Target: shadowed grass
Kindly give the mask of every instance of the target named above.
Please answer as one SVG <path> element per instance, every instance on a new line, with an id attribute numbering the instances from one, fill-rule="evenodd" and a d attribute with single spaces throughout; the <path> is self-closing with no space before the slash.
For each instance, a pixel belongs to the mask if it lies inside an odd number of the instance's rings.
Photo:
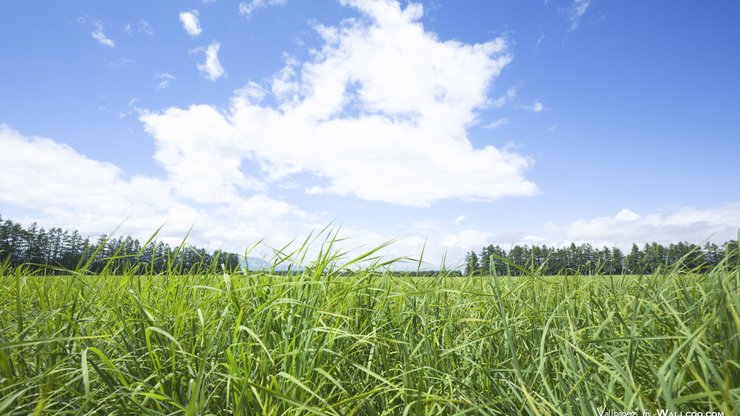
<path id="1" fill-rule="evenodd" d="M 295 263 L 301 267 L 286 275 L 229 273 L 215 270 L 207 274 L 182 274 L 177 270 L 155 276 L 139 273 L 133 268 L 122 276 L 90 275 L 81 270 L 57 278 L 5 267 L 0 282 L 0 414 L 236 414 L 303 415 L 454 414 L 505 415 L 594 414 L 594 407 L 617 410 L 653 409 L 720 411 L 732 416 L 740 410 L 740 295 L 740 270 L 730 270 L 724 262 L 707 275 L 680 271 L 678 267 L 650 276 L 538 276 L 534 270 L 530 276 L 400 277 L 385 271 L 390 262 L 379 257 L 380 246 L 351 259 L 337 247 L 336 233 L 325 229 L 326 238 L 313 262 L 305 261 L 310 238 L 298 250 L 276 249 L 275 263 Z M 362 270 L 348 273 L 349 265 L 362 265 Z"/>

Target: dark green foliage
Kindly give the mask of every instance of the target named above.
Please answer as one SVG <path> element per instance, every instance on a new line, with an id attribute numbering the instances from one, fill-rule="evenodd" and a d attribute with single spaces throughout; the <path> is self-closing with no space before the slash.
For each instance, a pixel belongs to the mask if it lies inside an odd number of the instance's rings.
<path id="1" fill-rule="evenodd" d="M 649 274 L 668 269 L 677 263 L 684 269 L 705 272 L 712 269 L 733 252 L 720 249 L 716 244 L 706 243 L 703 247 L 685 242 L 678 242 L 665 246 L 658 243 L 645 244 L 642 250 L 634 243 L 629 253 L 625 256 L 619 248 L 613 247 L 594 248 L 590 244 L 572 245 L 558 248 L 544 246 L 527 246 L 515 245 L 508 252 L 500 247 L 491 245 L 484 247 L 478 255 L 471 251 L 466 257 L 465 274 L 492 274 L 491 264 L 494 265 L 497 274 L 521 275 L 531 273 L 536 270 L 545 275 L 605 274 L 609 275 L 630 274 Z M 479 261 L 478 269 L 473 269 L 473 260 Z M 515 264 L 522 268 L 509 268 L 506 264 Z M 725 245 L 732 246 L 736 241 L 730 241 Z M 732 265 L 736 260 L 729 259 Z"/>
<path id="2" fill-rule="evenodd" d="M 27 228 L 10 220 L 0 218 L 0 264 L 7 259 L 9 268 L 24 265 L 30 270 L 39 270 L 49 274 L 65 273 L 69 270 L 79 270 L 81 265 L 86 265 L 86 271 L 94 273 L 120 274 L 135 267 L 140 273 L 157 274 L 170 270 L 172 264 L 180 272 L 206 272 L 211 266 L 219 270 L 223 267 L 230 271 L 240 266 L 238 254 L 219 251 L 209 253 L 204 249 L 189 245 L 173 248 L 160 241 L 153 240 L 143 244 L 131 237 L 111 238 L 105 235 L 100 236 L 94 243 L 89 238 L 81 236 L 78 231 L 69 232 L 60 228 L 52 228 L 48 231 L 34 223 Z"/>
<path id="3" fill-rule="evenodd" d="M 467 276 L 471 276 L 478 273 L 480 270 L 480 265 L 479 260 L 477 255 L 474 251 L 470 251 L 466 256 L 465 263 L 465 267 L 464 274 Z"/>

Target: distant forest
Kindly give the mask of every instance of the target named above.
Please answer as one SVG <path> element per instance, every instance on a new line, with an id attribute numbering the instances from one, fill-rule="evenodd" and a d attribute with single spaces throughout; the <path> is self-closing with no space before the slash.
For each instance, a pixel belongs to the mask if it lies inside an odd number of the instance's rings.
<path id="1" fill-rule="evenodd" d="M 481 249 L 480 254 L 470 250 L 465 258 L 465 275 L 492 274 L 491 258 L 495 259 L 493 265 L 497 274 L 521 275 L 536 272 L 541 275 L 576 274 L 650 274 L 674 265 L 679 266 L 683 269 L 701 272 L 711 270 L 726 258 L 729 266 L 737 266 L 739 258 L 737 241 L 732 240 L 720 245 L 708 242 L 701 246 L 686 242 L 672 243 L 667 246 L 653 242 L 640 247 L 634 242 L 629 252 L 625 254 L 621 249 L 614 247 L 596 248 L 589 244 L 571 244 L 565 247 L 556 248 L 543 245 L 524 246 L 516 245 L 507 251 L 498 246 L 489 245 Z"/>
<path id="2" fill-rule="evenodd" d="M 238 267 L 240 258 L 237 254 L 218 250 L 212 252 L 190 245 L 171 247 L 167 244 L 155 240 L 143 243 L 131 237 L 111 238 L 103 234 L 93 241 L 76 231 L 71 232 L 60 228 L 51 228 L 47 230 L 34 223 L 25 229 L 21 224 L 0 217 L 0 263 L 13 268 L 20 265 L 26 265 L 32 269 L 42 269 L 48 273 L 85 269 L 90 272 L 99 273 L 103 272 L 117 274 L 136 268 L 137 273 L 158 274 L 169 270 L 179 273 L 201 273 L 211 270 L 220 270 L 224 266 L 228 271 Z"/>
<path id="3" fill-rule="evenodd" d="M 218 250 L 212 252 L 190 245 L 172 247 L 158 240 L 142 242 L 129 236 L 112 238 L 103 234 L 93 241 L 76 231 L 69 231 L 58 228 L 45 229 L 34 223 L 27 227 L 0 216 L 0 262 L 5 270 L 21 265 L 51 273 L 82 269 L 95 273 L 103 272 L 117 274 L 136 268 L 135 273 L 156 274 L 171 271 L 179 273 L 203 273 L 208 271 L 233 270 L 239 267 L 241 255 Z M 491 259 L 495 259 L 492 266 L 498 274 L 522 275 L 536 272 L 541 275 L 576 274 L 649 274 L 679 262 L 684 270 L 708 271 L 727 258 L 728 265 L 733 266 L 739 263 L 737 241 L 733 240 L 721 245 L 708 242 L 701 246 L 685 242 L 673 243 L 667 246 L 657 243 L 646 244 L 641 248 L 635 243 L 627 254 L 615 247 L 595 248 L 589 244 L 571 245 L 558 248 L 537 245 L 527 246 L 516 245 L 507 251 L 498 246 L 488 245 L 478 253 L 471 251 L 466 255 L 464 275 L 486 275 L 492 272 Z M 421 272 L 423 276 L 435 272 Z"/>

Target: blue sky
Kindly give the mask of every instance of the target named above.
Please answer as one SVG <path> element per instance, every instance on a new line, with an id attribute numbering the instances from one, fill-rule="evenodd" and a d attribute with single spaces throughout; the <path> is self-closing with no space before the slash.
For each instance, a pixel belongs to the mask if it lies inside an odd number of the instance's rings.
<path id="1" fill-rule="evenodd" d="M 0 7 L 0 153 L 0 214 L 23 222 L 75 228 L 94 236 L 115 229 L 144 238 L 164 223 L 163 237 L 177 242 L 193 225 L 192 242 L 213 248 L 242 249 L 261 238 L 276 246 L 331 222 L 341 225 L 350 247 L 369 246 L 400 236 L 388 255 L 416 255 L 426 239 L 432 264 L 446 252 L 452 261 L 485 244 L 586 242 L 622 246 L 634 241 L 724 240 L 736 237 L 740 219 L 740 170 L 736 169 L 740 152 L 739 3 L 732 1 L 705 2 L 561 0 L 515 1 L 264 0 L 238 2 L 193 0 L 178 2 L 4 2 Z"/>

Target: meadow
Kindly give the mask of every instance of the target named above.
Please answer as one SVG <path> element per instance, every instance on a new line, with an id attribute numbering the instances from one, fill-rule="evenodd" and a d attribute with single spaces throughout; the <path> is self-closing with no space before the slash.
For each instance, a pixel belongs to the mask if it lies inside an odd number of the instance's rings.
<path id="1" fill-rule="evenodd" d="M 701 275 L 670 266 L 650 275 L 601 275 L 539 276 L 536 270 L 524 276 L 457 276 L 443 272 L 431 277 L 400 276 L 387 271 L 388 263 L 376 262 L 350 272 L 335 257 L 323 255 L 309 266 L 284 274 L 214 270 L 208 273 L 169 272 L 151 275 L 131 269 L 120 274 L 71 272 L 63 276 L 49 276 L 20 267 L 4 269 L 0 281 L 0 415 L 42 414 L 329 415 L 588 415 L 635 411 L 698 411 L 735 416 L 740 412 L 740 270 L 724 263 Z M 372 259 L 373 250 L 357 262 Z"/>

